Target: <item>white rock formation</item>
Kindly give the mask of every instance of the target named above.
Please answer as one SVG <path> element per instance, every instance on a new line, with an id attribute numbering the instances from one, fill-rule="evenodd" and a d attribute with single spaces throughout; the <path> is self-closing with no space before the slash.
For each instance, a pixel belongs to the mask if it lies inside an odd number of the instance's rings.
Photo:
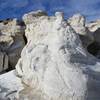
<path id="1" fill-rule="evenodd" d="M 69 17 L 68 22 L 75 31 L 78 35 L 79 34 L 81 39 L 83 43 L 83 46 L 86 47 L 94 41 L 94 38 L 92 32 L 90 32 L 88 28 L 86 27 L 86 23 L 85 19 L 86 21 L 85 17 L 79 14 L 77 14 L 73 15 L 70 19 Z"/>
<path id="2" fill-rule="evenodd" d="M 70 18 L 68 20 L 68 24 L 69 22 L 73 29 L 74 28 L 76 32 L 77 33 L 78 33 L 82 35 L 86 35 L 87 33 L 86 34 L 85 23 L 85 17 L 83 17 L 83 16 L 79 14 L 76 14 L 74 15 Z"/>
<path id="3" fill-rule="evenodd" d="M 41 98 L 35 100 L 85 100 L 91 97 L 90 94 L 87 98 L 88 87 L 87 85 L 89 81 L 88 82 L 88 69 L 89 69 L 93 70 L 89 72 L 90 73 L 96 69 L 99 69 L 98 71 L 100 71 L 99 66 L 100 64 L 97 64 L 95 58 L 87 53 L 83 48 L 80 40 L 78 34 L 76 34 L 74 30 L 66 23 L 63 18 L 63 14 L 59 12 L 56 13 L 55 16 L 49 17 L 45 15 L 43 15 L 42 12 L 35 13 L 31 13 L 32 15 L 28 14 L 23 17 L 24 21 L 27 23 L 31 15 L 31 22 L 27 24 L 26 23 L 26 28 L 25 33 L 28 40 L 27 44 L 24 48 L 21 54 L 21 57 L 18 62 L 16 66 L 16 70 L 19 76 L 22 77 L 23 82 L 31 87 L 33 90 L 36 94 L 37 95 L 41 97 Z M 92 64 L 94 64 L 95 68 L 95 69 L 92 68 Z M 38 16 L 38 13 L 40 13 L 41 13 L 41 16 Z M 26 94 L 25 94 L 21 97 L 24 97 Z M 28 96 L 26 98 L 30 100 Z M 32 93 L 30 97 L 34 96 L 32 95 Z M 28 91 L 27 94 L 28 95 Z"/>

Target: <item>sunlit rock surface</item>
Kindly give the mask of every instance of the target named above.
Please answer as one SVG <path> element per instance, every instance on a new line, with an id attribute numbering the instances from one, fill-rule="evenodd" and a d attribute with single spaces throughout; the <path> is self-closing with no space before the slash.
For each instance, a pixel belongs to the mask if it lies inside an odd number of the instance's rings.
<path id="1" fill-rule="evenodd" d="M 98 59 L 89 53 L 88 54 L 87 48 L 90 43 L 94 37 L 92 33 L 85 24 L 84 20 L 86 19 L 80 15 L 75 15 L 74 18 L 76 18 L 75 23 L 73 21 L 73 17 L 67 21 L 63 19 L 63 13 L 59 12 L 55 12 L 55 16 L 46 16 L 48 15 L 40 10 L 36 12 L 32 12 L 23 16 L 23 19 L 25 23 L 26 28 L 25 31 L 25 35 L 27 39 L 27 43 L 25 47 L 23 49 L 21 53 L 21 57 L 18 61 L 17 65 L 16 66 L 16 70 L 3 75 L 0 75 L 0 81 L 1 91 L 5 91 L 4 92 L 0 92 L 0 95 L 2 99 L 7 100 L 8 98 L 12 100 L 16 99 L 19 100 L 99 100 L 100 98 L 100 63 Z M 87 37 L 91 40 L 89 42 L 86 38 L 87 42 L 88 43 L 84 44 L 83 45 L 84 40 L 82 38 L 80 41 L 80 35 Z M 82 31 L 88 29 L 89 33 L 86 31 Z M 7 88 L 10 92 L 9 94 L 7 90 Z M 6 85 L 2 84 L 4 82 Z M 16 92 L 11 92 L 11 91 L 15 91 Z"/>

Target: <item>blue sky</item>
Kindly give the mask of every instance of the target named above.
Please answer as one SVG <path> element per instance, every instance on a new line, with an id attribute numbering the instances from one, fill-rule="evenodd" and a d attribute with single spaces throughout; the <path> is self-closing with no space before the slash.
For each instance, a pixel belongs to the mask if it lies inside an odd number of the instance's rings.
<path id="1" fill-rule="evenodd" d="M 87 20 L 89 21 L 94 20 L 100 18 L 100 0 L 0 0 L 0 19 L 13 18 L 18 17 L 16 18 L 21 18 L 21 16 L 25 13 L 29 12 L 29 11 L 41 9 L 41 10 L 48 11 L 46 12 L 50 15 L 52 15 L 57 11 L 63 11 L 65 15 L 65 18 L 67 18 L 71 16 L 76 13 L 80 13 L 86 16 Z"/>

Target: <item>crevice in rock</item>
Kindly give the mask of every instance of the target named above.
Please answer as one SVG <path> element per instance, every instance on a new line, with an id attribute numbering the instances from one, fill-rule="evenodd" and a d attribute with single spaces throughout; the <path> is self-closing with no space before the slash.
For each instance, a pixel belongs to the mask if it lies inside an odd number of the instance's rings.
<path id="1" fill-rule="evenodd" d="M 18 20 L 18 25 L 19 25 L 23 28 L 24 32 L 23 37 L 25 44 L 27 44 L 27 39 L 25 35 L 25 32 L 26 26 L 23 20 Z"/>
<path id="2" fill-rule="evenodd" d="M 17 25 L 24 26 L 26 26 L 24 22 L 25 21 L 19 20 L 18 21 Z"/>
<path id="3" fill-rule="evenodd" d="M 23 36 L 25 43 L 26 45 L 27 43 L 27 39 L 25 35 L 25 34 L 24 32 Z"/>
<path id="4" fill-rule="evenodd" d="M 3 66 L 2 66 L 4 70 L 5 64 L 5 55 L 4 53 L 3 60 Z"/>

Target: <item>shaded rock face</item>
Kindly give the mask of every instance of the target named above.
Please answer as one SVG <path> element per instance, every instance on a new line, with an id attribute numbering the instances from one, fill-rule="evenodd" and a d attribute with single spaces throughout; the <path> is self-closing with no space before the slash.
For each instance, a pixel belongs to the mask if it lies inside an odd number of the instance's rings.
<path id="1" fill-rule="evenodd" d="M 99 59 L 100 59 L 100 43 L 96 42 L 94 42 L 90 44 L 87 48 L 88 52 L 90 53 Z"/>
<path id="2" fill-rule="evenodd" d="M 95 56 L 98 58 L 100 58 L 100 20 L 97 20 L 97 21 L 89 23 L 86 25 L 88 27 L 89 31 L 93 33 L 94 40 L 95 41 L 88 46 L 88 51 Z M 91 52 L 92 52 L 93 53 L 91 53 Z"/>
<path id="3" fill-rule="evenodd" d="M 14 68 L 20 56 L 21 51 L 25 44 L 24 38 L 23 38 L 25 26 L 23 25 L 21 21 L 19 21 L 16 19 L 10 20 L 12 19 L 7 19 L 9 20 L 1 21 L 0 24 L 0 50 L 2 54 L 4 54 L 3 58 L 1 56 L 1 59 L 5 59 L 5 58 L 9 59 L 5 62 L 3 62 L 3 65 L 5 65 L 6 63 L 7 67 L 3 69 L 2 68 L 2 64 L 0 67 L 2 70 L 0 70 L 0 72 L 10 69 Z"/>

